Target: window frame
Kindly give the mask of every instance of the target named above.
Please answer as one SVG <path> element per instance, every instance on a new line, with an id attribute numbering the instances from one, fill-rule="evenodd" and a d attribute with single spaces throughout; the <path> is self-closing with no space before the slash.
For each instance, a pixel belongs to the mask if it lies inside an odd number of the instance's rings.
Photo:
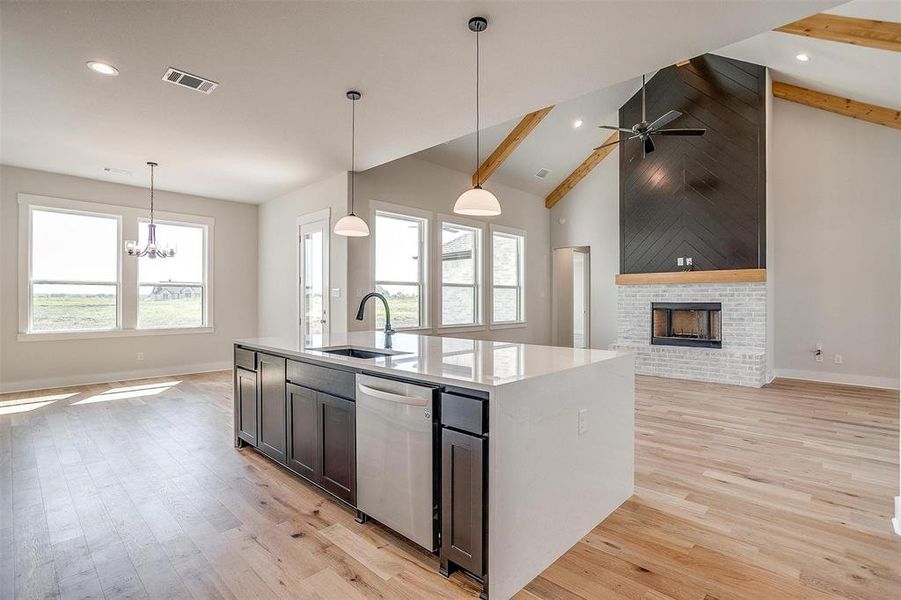
<path id="1" fill-rule="evenodd" d="M 372 231 L 370 247 L 370 289 L 375 291 L 379 284 L 386 285 L 418 285 L 420 294 L 419 309 L 419 325 L 414 327 L 402 327 L 392 324 L 396 331 L 431 331 L 431 286 L 432 282 L 430 265 L 429 261 L 431 256 L 429 245 L 433 217 L 431 212 L 404 206 L 381 202 L 371 202 L 370 219 L 372 226 Z M 377 218 L 380 214 L 408 221 L 416 221 L 421 224 L 419 262 L 419 282 L 413 282 L 380 280 L 376 278 L 377 257 L 376 253 L 378 233 Z M 375 330 L 375 309 L 369 321 Z"/>
<path id="2" fill-rule="evenodd" d="M 502 329 L 523 327 L 527 326 L 527 308 L 526 297 L 527 283 L 526 279 L 527 249 L 527 236 L 524 230 L 491 224 L 489 229 L 490 235 L 491 253 L 489 266 L 490 284 L 489 300 L 488 305 L 490 312 L 489 329 Z M 521 238 L 520 249 L 518 256 L 518 286 L 504 285 L 496 285 L 494 279 L 495 264 L 494 245 L 495 235 Z M 495 291 L 498 288 L 517 290 L 519 302 L 519 318 L 514 320 L 496 321 L 494 313 L 494 305 Z"/>
<path id="3" fill-rule="evenodd" d="M 209 225 L 204 222 L 177 220 L 169 218 L 154 218 L 156 224 L 199 228 L 202 232 L 202 270 L 200 282 L 183 282 L 193 286 L 200 285 L 202 292 L 202 320 L 200 325 L 152 327 L 140 327 L 140 287 L 148 285 L 162 285 L 166 282 L 142 283 L 140 276 L 140 257 L 135 261 L 137 265 L 135 294 L 136 301 L 135 330 L 143 331 L 177 330 L 203 328 L 207 327 L 209 322 L 209 303 L 211 296 L 208 284 L 209 274 Z M 138 226 L 137 232 L 140 233 L 140 225 L 144 223 L 150 223 L 149 217 L 138 217 L 136 222 Z"/>
<path id="4" fill-rule="evenodd" d="M 82 208 L 50 206 L 41 204 L 27 204 L 27 253 L 25 273 L 26 281 L 25 285 L 24 318 L 26 332 L 35 335 L 91 334 L 117 330 L 121 329 L 123 316 L 122 256 L 118 252 L 116 259 L 116 281 L 86 281 L 64 280 L 34 279 L 33 274 L 33 217 L 35 211 L 110 219 L 116 221 L 116 248 L 122 248 L 122 217 L 113 213 L 95 210 L 96 207 L 86 206 Z M 33 331 L 34 286 L 43 284 L 56 285 L 95 285 L 114 286 L 116 290 L 116 301 L 115 318 L 116 324 L 114 328 L 47 330 Z"/>
<path id="5" fill-rule="evenodd" d="M 486 306 L 485 291 L 486 285 L 485 264 L 490 253 L 486 251 L 486 222 L 451 215 L 439 214 L 436 220 L 435 251 L 435 263 L 434 271 L 437 275 L 435 285 L 435 314 L 436 326 L 439 332 L 459 332 L 484 330 L 486 322 Z M 474 285 L 467 284 L 445 284 L 444 280 L 442 242 L 443 232 L 445 224 L 471 230 L 477 231 L 477 247 L 474 262 L 476 270 L 476 281 Z M 446 285 L 450 287 L 473 287 L 475 304 L 476 317 L 474 322 L 459 324 L 444 324 L 443 319 L 443 303 L 444 297 L 443 290 Z"/>
<path id="6" fill-rule="evenodd" d="M 125 256 L 124 245 L 126 239 L 138 239 L 138 221 L 146 218 L 148 211 L 145 207 L 132 207 L 46 196 L 19 192 L 18 197 L 18 326 L 17 341 L 41 341 L 178 334 L 213 333 L 214 301 L 215 297 L 213 256 L 215 221 L 212 217 L 168 212 L 156 211 L 157 222 L 205 226 L 204 271 L 206 289 L 205 308 L 205 324 L 200 327 L 180 327 L 149 329 L 137 329 L 138 275 L 138 259 Z M 32 213 L 34 209 L 114 218 L 118 220 L 117 258 L 118 272 L 117 307 L 117 325 L 115 329 L 70 330 L 60 331 L 31 331 L 32 289 Z"/>

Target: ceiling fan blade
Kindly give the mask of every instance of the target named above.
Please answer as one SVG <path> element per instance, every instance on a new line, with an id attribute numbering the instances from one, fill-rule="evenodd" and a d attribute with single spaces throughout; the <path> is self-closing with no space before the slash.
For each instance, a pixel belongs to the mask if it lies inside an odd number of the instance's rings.
<path id="1" fill-rule="evenodd" d="M 651 132 L 654 135 L 686 136 L 700 136 L 705 134 L 706 129 L 700 128 L 674 128 L 672 129 L 664 129 Z"/>
<path id="2" fill-rule="evenodd" d="M 617 127 L 613 126 L 599 125 L 598 127 L 600 128 L 617 131 L 625 132 L 629 133 L 633 133 L 632 129 Z"/>
<path id="3" fill-rule="evenodd" d="M 681 112 L 675 110 L 671 110 L 660 117 L 653 122 L 647 128 L 652 131 L 660 128 L 668 124 L 683 115 Z"/>
<path id="4" fill-rule="evenodd" d="M 647 136 L 644 140 L 643 145 L 643 151 L 645 155 L 651 153 L 655 151 L 655 146 L 653 141 L 651 137 Z"/>
<path id="5" fill-rule="evenodd" d="M 621 138 L 616 141 L 604 144 L 593 149 L 596 150 L 595 151 L 605 147 L 614 145 L 626 141 L 641 137 L 638 135 L 634 135 L 627 138 Z"/>

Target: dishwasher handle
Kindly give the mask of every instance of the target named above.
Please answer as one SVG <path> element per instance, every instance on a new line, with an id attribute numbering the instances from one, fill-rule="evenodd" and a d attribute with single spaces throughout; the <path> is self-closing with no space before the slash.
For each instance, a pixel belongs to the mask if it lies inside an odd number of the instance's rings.
<path id="1" fill-rule="evenodd" d="M 362 393 L 372 397 L 397 403 L 415 406 L 428 406 L 429 400 L 425 398 L 413 397 L 379 390 L 363 384 L 357 383 L 358 390 Z"/>

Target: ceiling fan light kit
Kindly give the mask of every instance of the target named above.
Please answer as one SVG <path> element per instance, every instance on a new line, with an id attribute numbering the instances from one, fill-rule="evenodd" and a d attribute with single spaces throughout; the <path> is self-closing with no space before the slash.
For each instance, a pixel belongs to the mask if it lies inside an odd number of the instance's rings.
<path id="1" fill-rule="evenodd" d="M 335 234 L 347 237 L 365 237 L 371 234 L 366 221 L 354 214 L 354 209 L 355 191 L 354 187 L 355 173 L 355 103 L 362 97 L 361 93 L 355 90 L 348 90 L 345 95 L 352 103 L 352 131 L 351 154 L 350 189 L 350 209 L 349 213 L 341 218 L 334 226 L 333 231 Z"/>
<path id="2" fill-rule="evenodd" d="M 630 128 L 615 126 L 600 125 L 599 128 L 616 131 L 622 134 L 630 134 L 629 137 L 620 136 L 619 140 L 598 146 L 595 150 L 634 139 L 639 139 L 642 143 L 642 153 L 643 157 L 650 153 L 654 152 L 656 148 L 652 136 L 660 135 L 673 136 L 702 136 L 707 130 L 703 128 L 676 128 L 662 129 L 667 125 L 682 116 L 681 112 L 674 110 L 669 111 L 652 122 L 648 124 L 646 113 L 646 77 L 642 74 L 641 99 L 642 110 L 641 121 Z"/>
<path id="3" fill-rule="evenodd" d="M 476 174 L 476 184 L 458 197 L 454 206 L 454 213 L 470 216 L 496 216 L 501 214 L 501 209 L 498 199 L 489 191 L 481 187 L 480 148 L 479 84 L 480 64 L 479 34 L 487 29 L 488 21 L 483 17 L 472 17 L 468 23 L 469 29 L 476 34 Z"/>

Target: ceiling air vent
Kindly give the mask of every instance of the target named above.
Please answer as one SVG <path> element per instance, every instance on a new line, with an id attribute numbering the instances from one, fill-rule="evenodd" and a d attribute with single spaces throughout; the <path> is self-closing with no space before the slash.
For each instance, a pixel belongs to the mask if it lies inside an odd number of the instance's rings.
<path id="1" fill-rule="evenodd" d="M 162 79 L 163 81 L 204 93 L 209 95 L 218 85 L 218 83 L 171 67 L 169 67 Z"/>
<path id="2" fill-rule="evenodd" d="M 551 171 L 545 168 L 541 168 L 535 173 L 535 177 L 539 178 L 540 179 L 545 179 L 550 172 Z"/>

